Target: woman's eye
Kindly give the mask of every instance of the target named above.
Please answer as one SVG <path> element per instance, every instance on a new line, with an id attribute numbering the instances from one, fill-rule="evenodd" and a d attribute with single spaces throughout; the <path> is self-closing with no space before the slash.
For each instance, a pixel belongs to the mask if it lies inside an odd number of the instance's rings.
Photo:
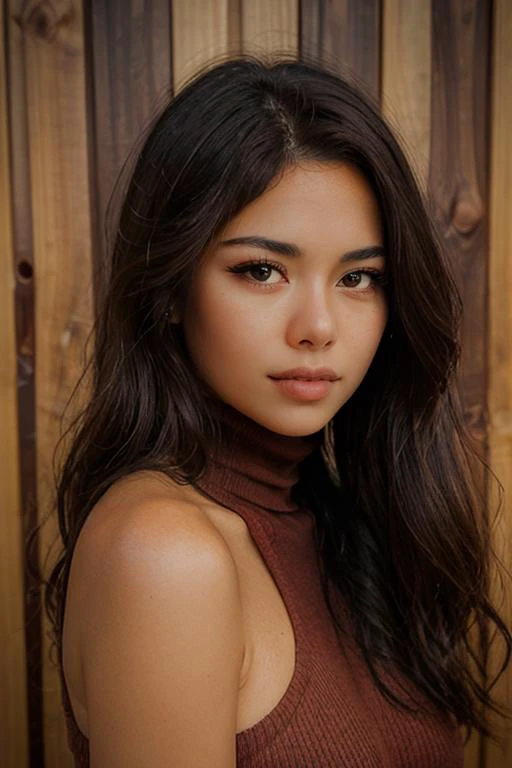
<path id="1" fill-rule="evenodd" d="M 244 264 L 229 268 L 229 271 L 239 274 L 248 275 L 251 282 L 256 282 L 266 284 L 274 284 L 280 282 L 280 275 L 282 275 L 280 266 L 265 262 L 255 262 L 253 263 Z"/>
<path id="2" fill-rule="evenodd" d="M 385 277 L 384 273 L 378 271 L 360 270 L 346 274 L 341 281 L 345 288 L 356 288 L 360 292 L 371 290 L 379 285 L 383 285 L 385 281 Z"/>
<path id="3" fill-rule="evenodd" d="M 250 268 L 248 272 L 251 276 L 259 282 L 272 282 L 270 279 L 273 272 L 276 272 L 274 268 L 267 264 L 260 265 L 256 265 Z M 277 272 L 276 277 L 278 277 Z"/>
<path id="4" fill-rule="evenodd" d="M 342 279 L 343 284 L 347 287 L 351 288 L 358 287 L 362 284 L 364 288 L 368 287 L 371 283 L 371 276 L 366 273 L 363 273 L 359 271 L 355 271 L 357 272 L 352 272 L 344 276 Z"/>

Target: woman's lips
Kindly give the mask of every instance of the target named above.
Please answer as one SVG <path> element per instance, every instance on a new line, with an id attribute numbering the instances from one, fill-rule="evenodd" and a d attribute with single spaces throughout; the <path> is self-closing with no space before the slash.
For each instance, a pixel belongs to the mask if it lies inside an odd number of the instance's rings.
<path id="1" fill-rule="evenodd" d="M 311 401 L 322 399 L 330 392 L 333 382 L 323 379 L 311 380 L 307 380 L 288 378 L 276 378 L 270 377 L 273 382 L 278 386 L 282 393 L 296 400 Z"/>

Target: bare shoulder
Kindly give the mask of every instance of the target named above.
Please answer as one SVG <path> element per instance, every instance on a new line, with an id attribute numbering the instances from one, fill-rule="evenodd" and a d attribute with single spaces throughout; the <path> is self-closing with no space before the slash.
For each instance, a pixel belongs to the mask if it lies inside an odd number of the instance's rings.
<path id="1" fill-rule="evenodd" d="M 108 490 L 92 511 L 84 528 L 92 529 L 98 527 L 103 530 L 112 524 L 117 531 L 120 515 L 124 517 L 129 509 L 135 519 L 139 517 L 141 509 L 151 509 L 156 518 L 162 515 L 164 524 L 173 526 L 198 526 L 203 529 L 204 534 L 215 539 L 220 535 L 233 553 L 237 547 L 237 543 L 248 538 L 248 528 L 242 517 L 214 502 L 206 498 L 190 486 L 179 484 L 163 472 L 141 471 L 123 477 Z M 195 533 L 201 533 L 194 527 Z"/>
<path id="2" fill-rule="evenodd" d="M 75 581 L 84 587 L 83 598 L 116 579 L 118 586 L 124 579 L 130 589 L 145 588 L 160 577 L 166 585 L 171 574 L 175 582 L 183 578 L 186 588 L 191 588 L 194 580 L 212 577 L 232 582 L 233 589 L 238 581 L 234 560 L 225 539 L 201 506 L 187 490 L 160 473 L 140 472 L 122 478 L 109 489 L 94 507 L 84 525 L 77 542 L 73 559 Z"/>
<path id="3" fill-rule="evenodd" d="M 73 569 L 75 607 L 79 605 L 80 645 L 92 765 L 166 765 L 170 754 L 182 757 L 182 765 L 234 765 L 236 719 L 240 672 L 243 659 L 242 613 L 237 569 L 226 541 L 201 508 L 180 491 L 180 487 L 153 473 L 140 473 L 117 482 L 98 502 L 83 527 L 75 551 Z"/>

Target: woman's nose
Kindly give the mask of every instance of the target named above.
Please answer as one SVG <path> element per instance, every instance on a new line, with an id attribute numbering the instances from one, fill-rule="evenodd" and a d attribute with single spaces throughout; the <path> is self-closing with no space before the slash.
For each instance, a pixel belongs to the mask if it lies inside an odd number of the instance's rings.
<path id="1" fill-rule="evenodd" d="M 308 346 L 316 348 L 324 348 L 332 345 L 337 338 L 336 320 L 331 300 L 321 291 L 317 290 L 298 298 L 297 303 L 292 312 L 287 329 L 287 340 L 291 347 Z"/>

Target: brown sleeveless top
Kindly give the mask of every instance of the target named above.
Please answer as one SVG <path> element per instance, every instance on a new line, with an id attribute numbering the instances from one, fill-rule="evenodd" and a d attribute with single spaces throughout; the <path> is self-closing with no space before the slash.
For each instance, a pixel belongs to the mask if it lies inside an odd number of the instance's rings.
<path id="1" fill-rule="evenodd" d="M 243 518 L 284 600 L 294 629 L 296 654 L 294 674 L 287 690 L 275 708 L 255 725 L 237 734 L 237 767 L 242 768 L 463 768 L 463 745 L 461 735 L 452 718 L 429 707 L 429 714 L 413 715 L 390 705 L 377 690 L 350 631 L 350 618 L 339 593 L 334 595 L 336 609 L 349 632 L 340 639 L 337 635 L 322 592 L 315 536 L 315 518 L 309 510 L 300 508 L 292 501 L 292 489 L 297 481 L 300 462 L 322 442 L 322 432 L 306 437 L 287 437 L 270 431 L 228 406 L 221 405 L 223 438 L 220 450 L 211 453 L 206 473 L 195 486 L 200 492 Z M 77 768 L 88 767 L 88 741 L 77 727 L 63 680 L 62 693 L 70 746 Z M 418 691 L 414 691 L 416 701 L 425 701 Z"/>

